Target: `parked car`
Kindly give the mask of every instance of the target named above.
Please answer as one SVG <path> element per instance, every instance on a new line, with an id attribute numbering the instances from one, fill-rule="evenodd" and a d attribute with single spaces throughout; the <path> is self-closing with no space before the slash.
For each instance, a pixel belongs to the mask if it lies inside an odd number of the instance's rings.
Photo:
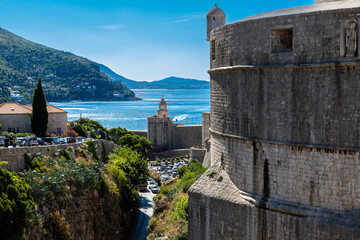
<path id="1" fill-rule="evenodd" d="M 60 138 L 56 137 L 52 137 L 53 143 L 56 144 L 60 144 Z"/>
<path id="2" fill-rule="evenodd" d="M 47 137 L 43 139 L 45 145 L 54 145 L 55 144 L 53 138 L 49 137 Z"/>
<path id="3" fill-rule="evenodd" d="M 152 181 L 150 181 L 148 187 L 149 185 L 149 189 L 152 190 L 153 187 L 157 185 Z"/>
<path id="4" fill-rule="evenodd" d="M 43 139 L 39 137 L 37 138 L 38 144 L 39 145 L 44 145 L 45 143 Z"/>
<path id="5" fill-rule="evenodd" d="M 75 143 L 76 141 L 76 139 L 71 137 L 67 137 L 69 138 L 66 138 L 66 143 Z"/>
<path id="6" fill-rule="evenodd" d="M 18 138 L 20 137 L 16 138 L 16 143 L 20 146 L 25 146 L 26 142 L 26 138 L 22 138 L 24 137 L 20 138 Z"/>
<path id="7" fill-rule="evenodd" d="M 77 139 L 76 137 L 76 142 L 84 142 L 85 140 L 86 139 L 82 137 L 78 137 Z"/>
<path id="8" fill-rule="evenodd" d="M 151 190 L 153 194 L 154 193 L 158 193 L 159 191 L 159 187 L 155 185 L 156 186 L 153 186 Z"/>
<path id="9" fill-rule="evenodd" d="M 4 136 L 0 136 L 0 146 L 4 146 L 5 142 L 3 141 L 7 138 Z"/>
<path id="10" fill-rule="evenodd" d="M 67 143 L 66 139 L 64 138 L 60 138 L 59 141 L 60 145 L 61 144 Z"/>
<path id="11" fill-rule="evenodd" d="M 144 182 L 140 183 L 138 187 L 139 191 L 147 191 L 147 181 L 142 181 Z"/>
<path id="12" fill-rule="evenodd" d="M 39 145 L 38 141 L 36 137 L 29 137 L 31 138 L 27 138 L 25 141 L 25 145 L 30 146 L 37 146 Z"/>

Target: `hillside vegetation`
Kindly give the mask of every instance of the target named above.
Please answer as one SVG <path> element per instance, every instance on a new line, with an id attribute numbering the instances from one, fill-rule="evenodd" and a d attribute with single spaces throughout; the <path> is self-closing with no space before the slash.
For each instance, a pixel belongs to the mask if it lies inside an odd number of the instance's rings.
<path id="1" fill-rule="evenodd" d="M 90 141 L 84 144 L 75 146 L 68 146 L 67 149 L 59 150 L 49 148 L 45 151 L 52 151 L 50 156 L 40 152 L 34 155 L 28 153 L 24 154 L 26 169 L 20 173 L 10 172 L 0 167 L 0 221 L 1 239 L 45 239 L 52 240 L 61 239 L 65 240 L 76 239 L 127 239 L 131 226 L 135 220 L 140 198 L 136 186 L 147 177 L 147 163 L 144 157 L 129 148 L 114 148 L 113 153 L 107 154 L 105 147 Z"/>
<path id="2" fill-rule="evenodd" d="M 188 191 L 192 184 L 194 184 L 197 179 L 199 179 L 206 170 L 197 160 L 192 160 L 187 167 L 185 167 L 178 169 L 179 178 L 172 179 L 164 183 L 164 185 L 160 187 L 160 191 L 154 198 L 154 213 L 149 222 L 147 229 L 149 234 L 146 240 L 161 239 L 188 240 Z"/>
<path id="3" fill-rule="evenodd" d="M 84 58 L 75 55 L 71 53 L 57 50 L 26 40 L 1 28 L 0 29 L 0 100 L 7 101 L 6 96 L 9 92 L 8 87 L 19 86 L 13 90 L 19 90 L 21 94 L 25 96 L 24 101 L 29 102 L 36 82 L 39 76 L 43 77 L 44 90 L 48 101 L 81 100 L 111 100 L 116 99 L 113 95 L 114 91 L 125 93 L 124 99 L 128 100 L 135 99 L 134 94 L 119 82 L 112 82 L 108 76 L 100 71 L 98 64 Z"/>

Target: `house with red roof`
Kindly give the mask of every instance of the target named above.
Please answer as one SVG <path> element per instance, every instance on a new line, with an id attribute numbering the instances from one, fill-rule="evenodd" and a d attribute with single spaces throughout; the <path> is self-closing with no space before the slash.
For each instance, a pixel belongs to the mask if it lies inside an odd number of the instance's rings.
<path id="1" fill-rule="evenodd" d="M 31 120 L 30 116 L 32 112 L 32 105 L 20 105 L 22 104 L 11 102 L 13 103 L 4 103 L 0 105 L 0 124 L 2 124 L 2 130 L 10 132 L 31 132 Z M 47 132 L 52 133 L 56 133 L 58 128 L 61 128 L 61 132 L 67 129 L 67 112 L 63 110 L 52 105 L 47 105 L 48 117 L 48 125 Z"/>

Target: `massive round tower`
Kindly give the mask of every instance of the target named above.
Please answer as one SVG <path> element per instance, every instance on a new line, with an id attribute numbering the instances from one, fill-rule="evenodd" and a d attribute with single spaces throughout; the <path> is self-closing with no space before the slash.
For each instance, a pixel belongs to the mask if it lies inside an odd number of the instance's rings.
<path id="1" fill-rule="evenodd" d="M 360 50 L 359 46 L 360 0 L 341 1 L 319 0 L 315 5 L 292 8 L 262 13 L 213 29 L 209 35 L 210 44 L 211 107 L 210 120 L 211 148 L 211 168 L 190 189 L 189 208 L 189 239 L 360 239 L 360 177 Z"/>

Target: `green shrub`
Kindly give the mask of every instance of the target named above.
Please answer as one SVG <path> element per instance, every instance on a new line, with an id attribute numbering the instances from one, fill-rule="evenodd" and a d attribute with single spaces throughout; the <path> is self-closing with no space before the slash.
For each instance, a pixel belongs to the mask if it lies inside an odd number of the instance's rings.
<path id="1" fill-rule="evenodd" d="M 171 185 L 164 185 L 160 187 L 160 189 L 159 193 L 165 195 L 171 202 L 173 198 L 173 197 L 178 191 L 179 190 L 175 187 Z"/>
<path id="2" fill-rule="evenodd" d="M 172 214 L 173 215 L 172 218 L 173 223 L 174 223 L 180 220 L 187 220 L 188 218 L 188 197 L 186 196 L 179 196 L 174 202 L 174 210 Z"/>
<path id="3" fill-rule="evenodd" d="M 63 217 L 60 213 L 58 209 L 56 212 L 50 214 L 50 217 L 53 228 L 54 234 L 58 240 L 69 240 L 73 239 L 70 232 L 70 224 L 67 223 L 65 217 Z"/>
<path id="4" fill-rule="evenodd" d="M 101 152 L 102 157 L 102 161 L 103 163 L 107 163 L 109 159 L 108 155 L 106 151 L 106 148 L 104 142 L 102 142 L 102 154 Z"/>
<path id="5" fill-rule="evenodd" d="M 140 137 L 140 136 L 129 133 L 119 138 L 120 139 L 116 142 L 122 146 L 128 147 L 133 150 L 137 152 L 143 157 L 145 157 L 149 150 L 153 148 L 152 143 L 144 137 Z"/>
<path id="6" fill-rule="evenodd" d="M 109 131 L 98 122 L 97 121 L 86 118 L 82 118 L 70 123 L 73 130 L 81 136 L 86 137 L 87 137 L 85 133 L 90 132 L 91 137 L 96 139 L 100 137 L 103 139 L 105 138 L 105 133 L 109 135 Z M 98 136 L 97 133 L 98 130 L 100 136 Z"/>
<path id="7" fill-rule="evenodd" d="M 9 240 L 12 239 L 19 239 L 23 233 L 23 229 L 25 228 L 27 218 L 30 214 L 35 212 L 35 204 L 32 198 L 31 193 L 31 189 L 29 185 L 25 181 L 22 177 L 20 177 L 15 173 L 10 172 L 7 170 L 0 168 L 0 225 L 1 239 Z"/>
<path id="8" fill-rule="evenodd" d="M 60 153 L 60 155 L 64 157 L 65 159 L 71 161 L 69 160 L 73 160 L 69 151 L 67 150 L 61 150 Z"/>
<path id="9" fill-rule="evenodd" d="M 87 150 L 91 153 L 94 159 L 94 160 L 99 161 L 99 158 L 96 153 L 96 149 L 95 145 L 93 141 L 89 140 L 90 141 L 86 141 L 87 146 Z"/>
<path id="10" fill-rule="evenodd" d="M 57 195 L 63 193 L 67 184 L 71 183 L 83 186 L 85 185 L 91 188 L 101 188 L 101 172 L 105 168 L 99 164 L 88 164 L 87 166 L 83 163 L 68 160 L 63 156 L 56 160 L 51 158 L 43 156 L 39 158 L 35 157 L 34 159 L 41 163 L 40 171 L 35 171 L 29 170 L 24 172 L 23 175 L 33 190 L 33 196 L 50 201 L 54 200 Z"/>

